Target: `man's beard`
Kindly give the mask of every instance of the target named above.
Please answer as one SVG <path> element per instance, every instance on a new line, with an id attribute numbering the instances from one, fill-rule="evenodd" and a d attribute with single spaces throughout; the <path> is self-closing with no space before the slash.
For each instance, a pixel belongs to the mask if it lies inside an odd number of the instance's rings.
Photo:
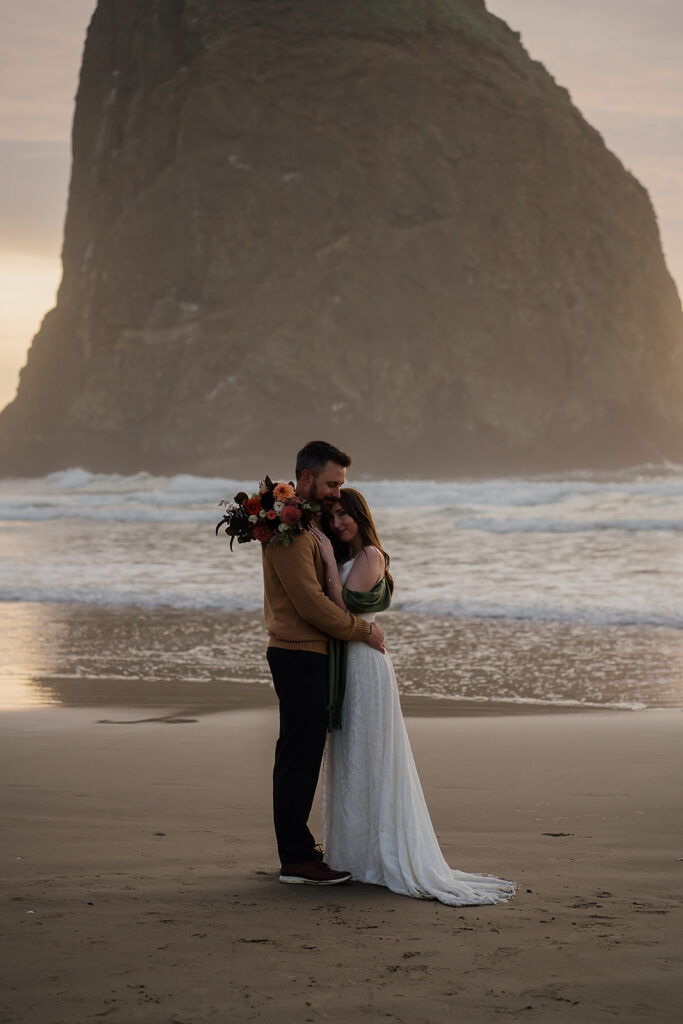
<path id="1" fill-rule="evenodd" d="M 329 496 L 321 497 L 318 496 L 318 490 L 317 485 L 315 483 L 310 496 L 312 500 L 320 505 L 323 511 L 329 511 L 332 506 L 338 499 Z"/>

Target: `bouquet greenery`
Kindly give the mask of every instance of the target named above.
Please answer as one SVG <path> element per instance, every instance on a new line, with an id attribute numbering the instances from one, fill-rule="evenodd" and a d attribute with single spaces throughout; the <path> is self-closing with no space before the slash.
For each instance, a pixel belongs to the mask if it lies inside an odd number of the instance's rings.
<path id="1" fill-rule="evenodd" d="M 222 500 L 218 503 L 225 508 L 223 517 L 216 527 L 216 535 L 223 526 L 230 539 L 231 551 L 236 538 L 239 544 L 257 541 L 264 545 L 281 542 L 285 547 L 299 534 L 308 528 L 320 508 L 316 503 L 303 499 L 296 495 L 293 483 L 274 483 L 267 475 L 259 486 L 259 491 L 251 495 L 240 491 L 232 501 Z"/>

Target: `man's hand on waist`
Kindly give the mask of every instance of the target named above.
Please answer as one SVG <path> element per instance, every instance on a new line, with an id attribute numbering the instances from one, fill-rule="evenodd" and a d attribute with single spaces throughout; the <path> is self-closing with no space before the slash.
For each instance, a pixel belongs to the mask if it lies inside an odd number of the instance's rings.
<path id="1" fill-rule="evenodd" d="M 382 629 L 376 623 L 372 623 L 372 628 L 370 633 L 367 637 L 364 642 L 371 647 L 381 653 L 385 654 L 385 635 Z"/>

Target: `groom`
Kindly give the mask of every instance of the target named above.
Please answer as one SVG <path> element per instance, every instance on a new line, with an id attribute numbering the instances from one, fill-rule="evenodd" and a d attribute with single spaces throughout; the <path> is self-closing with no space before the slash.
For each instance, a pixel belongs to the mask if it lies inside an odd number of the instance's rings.
<path id="1" fill-rule="evenodd" d="M 276 745 L 273 784 L 274 825 L 281 864 L 280 882 L 299 884 L 330 885 L 347 881 L 351 876 L 347 871 L 333 871 L 324 861 L 307 824 L 317 784 L 327 730 L 328 680 L 327 638 L 331 636 L 346 641 L 360 641 L 384 652 L 384 634 L 377 624 L 358 619 L 329 600 L 324 592 L 325 572 L 317 544 L 308 530 L 296 537 L 290 545 L 263 546 L 264 616 L 269 638 L 267 657 L 280 706 L 280 731 Z M 319 503 L 324 511 L 338 500 L 351 457 L 325 441 L 311 441 L 298 452 L 296 463 L 296 494 Z"/>

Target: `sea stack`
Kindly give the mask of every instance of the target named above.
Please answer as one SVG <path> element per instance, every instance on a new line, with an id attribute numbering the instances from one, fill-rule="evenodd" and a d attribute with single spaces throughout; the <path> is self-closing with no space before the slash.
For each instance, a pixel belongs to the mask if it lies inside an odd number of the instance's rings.
<path id="1" fill-rule="evenodd" d="M 76 465 L 103 471 L 187 472 L 259 477 L 320 433 L 353 453 L 360 472 L 387 475 L 446 475 L 564 470 L 683 459 L 683 320 L 680 301 L 664 262 L 656 219 L 646 191 L 610 151 L 544 67 L 529 57 L 516 34 L 479 0 L 100 0 L 88 30 L 73 125 L 73 161 L 58 299 L 33 341 L 16 399 L 0 414 L 0 473 L 25 476 Z"/>

